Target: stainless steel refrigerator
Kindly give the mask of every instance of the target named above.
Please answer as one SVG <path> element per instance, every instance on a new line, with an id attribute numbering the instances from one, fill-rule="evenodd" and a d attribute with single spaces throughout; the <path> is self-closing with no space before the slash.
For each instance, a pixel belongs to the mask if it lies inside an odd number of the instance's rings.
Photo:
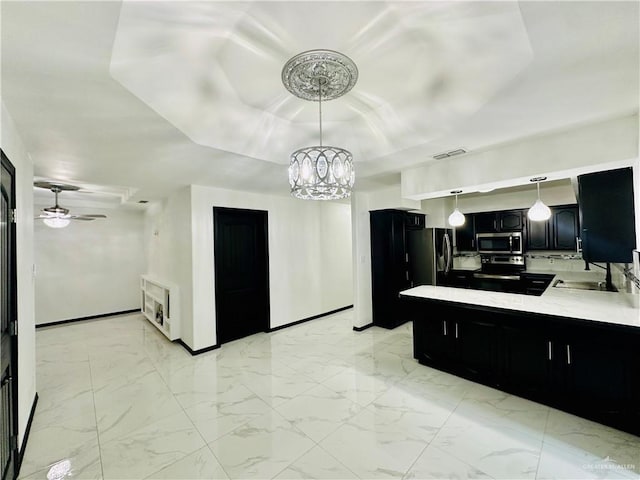
<path id="1" fill-rule="evenodd" d="M 409 260 L 410 277 L 412 281 L 412 286 L 441 284 L 448 275 L 453 267 L 453 230 L 442 228 L 427 228 L 419 230 L 411 230 L 407 232 L 407 244 Z"/>

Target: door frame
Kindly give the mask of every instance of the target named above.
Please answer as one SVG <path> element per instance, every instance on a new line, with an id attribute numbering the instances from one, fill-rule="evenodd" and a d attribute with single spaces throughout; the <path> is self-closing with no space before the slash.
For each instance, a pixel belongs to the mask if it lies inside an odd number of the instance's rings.
<path id="1" fill-rule="evenodd" d="M 213 254 L 214 260 L 213 264 L 215 285 L 214 292 L 215 296 L 214 303 L 216 318 L 216 344 L 220 345 L 218 312 L 219 284 L 219 279 L 218 270 L 216 266 L 217 259 L 215 251 L 219 238 L 218 218 L 220 213 L 260 213 L 263 219 L 265 262 L 264 284 L 266 289 L 266 299 L 265 306 L 266 308 L 264 325 L 262 325 L 264 333 L 270 331 L 271 322 L 270 313 L 270 293 L 269 270 L 269 248 L 268 225 L 268 210 L 263 210 L 227 207 L 221 207 L 213 206 Z"/>
<path id="2" fill-rule="evenodd" d="M 8 308 L 9 322 L 15 322 L 14 333 L 10 333 L 11 363 L 11 370 L 10 374 L 12 378 L 11 382 L 12 424 L 13 430 L 10 434 L 10 445 L 12 446 L 13 464 L 13 477 L 9 474 L 9 478 L 16 478 L 18 474 L 20 465 L 20 459 L 17 438 L 19 429 L 18 420 L 18 326 L 17 289 L 17 246 L 16 223 L 15 220 L 8 222 L 8 234 L 9 238 L 8 253 L 9 282 L 8 289 Z M 0 161 L 3 167 L 8 171 L 10 176 L 11 190 L 9 200 L 9 209 L 16 209 L 16 193 L 15 168 L 1 148 L 0 149 Z"/>

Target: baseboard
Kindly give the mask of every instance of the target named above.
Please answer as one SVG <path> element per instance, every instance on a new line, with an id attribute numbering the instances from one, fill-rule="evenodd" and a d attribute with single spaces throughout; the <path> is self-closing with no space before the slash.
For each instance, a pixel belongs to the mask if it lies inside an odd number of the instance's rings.
<path id="1" fill-rule="evenodd" d="M 334 310 L 306 318 L 283 325 L 267 329 L 267 332 L 272 332 L 293 326 L 313 320 L 326 316 L 334 314 L 348 309 L 353 308 L 353 305 L 348 305 Z"/>
<path id="2" fill-rule="evenodd" d="M 35 412 L 39 397 L 36 391 L 32 405 L 29 416 L 27 424 L 20 449 L 18 455 L 18 459 L 17 472 L 19 476 L 19 474 L 25 452 Z"/>
<path id="3" fill-rule="evenodd" d="M 128 310 L 95 315 L 65 320 L 58 321 L 45 323 L 36 325 L 36 329 L 39 328 L 59 325 L 101 318 L 127 314 L 136 313 L 140 312 L 140 308 L 136 309 Z"/>
<path id="4" fill-rule="evenodd" d="M 354 331 L 359 332 L 363 331 L 375 325 L 373 323 L 369 323 L 369 324 L 359 327 L 354 326 L 353 329 Z"/>
<path id="5" fill-rule="evenodd" d="M 182 346 L 193 356 L 195 356 L 201 354 L 220 348 L 221 344 L 216 344 L 212 346 L 208 347 L 202 349 L 194 350 L 189 346 L 181 339 L 177 339 L 176 341 Z"/>

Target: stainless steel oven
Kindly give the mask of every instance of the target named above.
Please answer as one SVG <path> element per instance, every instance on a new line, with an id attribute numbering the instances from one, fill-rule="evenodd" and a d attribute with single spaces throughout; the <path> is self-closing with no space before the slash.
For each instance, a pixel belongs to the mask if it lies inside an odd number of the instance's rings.
<path id="1" fill-rule="evenodd" d="M 476 234 L 476 239 L 477 251 L 482 254 L 500 254 L 519 255 L 523 254 L 523 249 L 522 232 L 501 232 L 499 233 L 480 233 Z"/>

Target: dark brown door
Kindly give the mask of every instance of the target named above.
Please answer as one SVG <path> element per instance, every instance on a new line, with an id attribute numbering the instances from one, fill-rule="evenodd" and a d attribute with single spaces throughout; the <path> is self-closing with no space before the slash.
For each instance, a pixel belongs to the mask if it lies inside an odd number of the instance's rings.
<path id="1" fill-rule="evenodd" d="M 0 249 L 1 253 L 0 266 L 2 283 L 1 287 L 0 314 L 0 415 L 1 434 L 0 441 L 0 476 L 2 480 L 11 479 L 17 476 L 17 364 L 16 269 L 16 261 L 15 224 L 13 220 L 13 214 L 15 206 L 15 170 L 3 152 L 0 152 L 1 159 L 0 232 Z"/>
<path id="2" fill-rule="evenodd" d="M 214 254 L 217 336 L 217 340 L 220 344 L 268 330 L 269 326 L 268 240 L 267 231 L 267 211 L 222 208 L 214 207 Z"/>

